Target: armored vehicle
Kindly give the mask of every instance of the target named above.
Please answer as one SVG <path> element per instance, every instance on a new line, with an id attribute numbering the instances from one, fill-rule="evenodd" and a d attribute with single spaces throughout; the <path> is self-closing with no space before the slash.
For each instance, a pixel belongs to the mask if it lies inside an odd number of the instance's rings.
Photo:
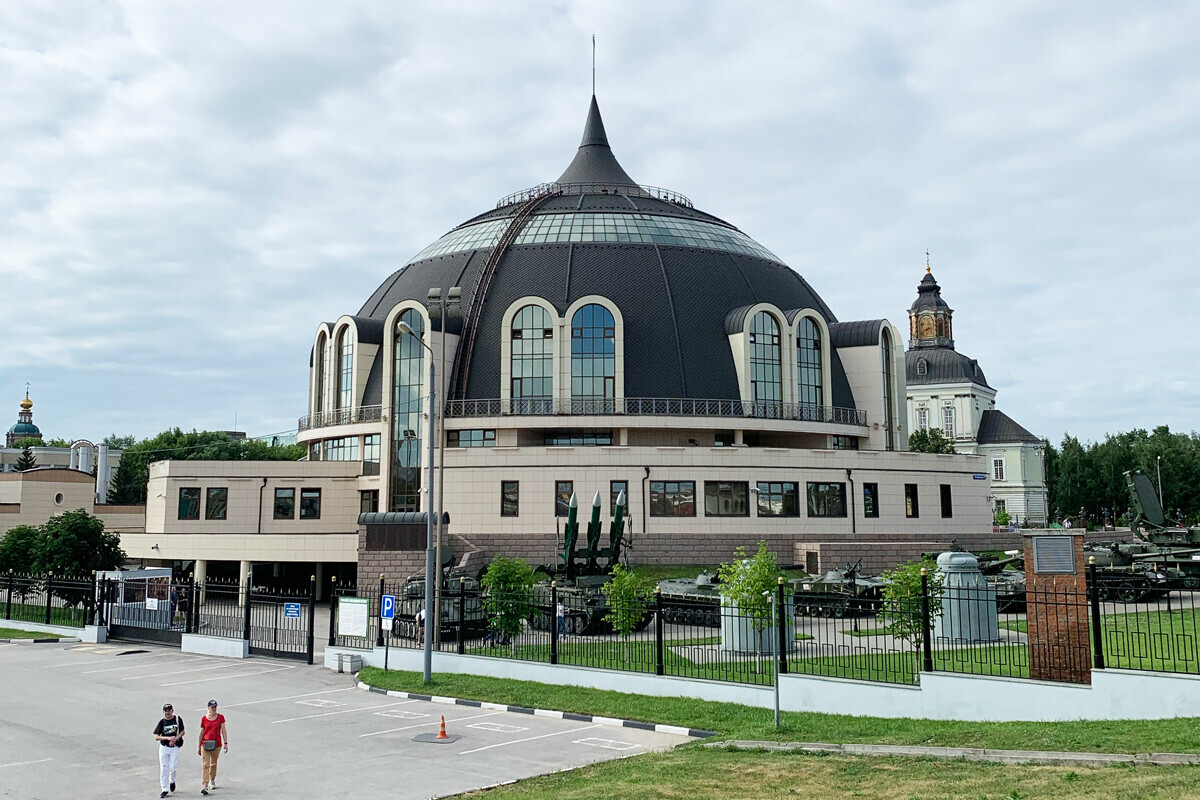
<path id="1" fill-rule="evenodd" d="M 859 571 L 861 561 L 841 569 L 828 570 L 823 576 L 796 578 L 791 581 L 795 588 L 795 606 L 797 615 L 843 618 L 847 616 L 863 616 L 877 613 L 882 603 L 882 594 L 885 583 L 878 578 L 860 576 Z"/>
<path id="2" fill-rule="evenodd" d="M 1024 558 L 1021 554 L 1011 555 L 1007 558 L 1001 558 L 989 553 L 976 554 L 980 571 L 987 582 L 995 587 L 998 613 L 1025 611 L 1026 603 L 1026 582 L 1023 570 Z"/>
<path id="3" fill-rule="evenodd" d="M 721 621 L 719 579 L 705 570 L 693 579 L 666 579 L 658 583 L 662 605 L 663 620 L 668 623 L 712 627 L 719 627 Z"/>
<path id="4" fill-rule="evenodd" d="M 1170 589 L 1200 589 L 1200 528 L 1188 527 L 1166 517 L 1148 477 L 1140 471 L 1124 472 L 1135 516 L 1130 525 L 1143 541 L 1125 548 L 1133 560 L 1155 563 Z"/>
<path id="5" fill-rule="evenodd" d="M 487 630 L 487 619 L 482 606 L 480 583 L 469 576 L 455 575 L 444 580 L 441 599 L 441 640 L 457 640 L 460 630 L 464 639 L 482 635 Z M 425 583 L 423 575 L 409 577 L 396 601 L 395 615 L 392 626 L 394 637 L 417 638 L 415 619 L 416 615 L 425 605 L 424 589 Z"/>

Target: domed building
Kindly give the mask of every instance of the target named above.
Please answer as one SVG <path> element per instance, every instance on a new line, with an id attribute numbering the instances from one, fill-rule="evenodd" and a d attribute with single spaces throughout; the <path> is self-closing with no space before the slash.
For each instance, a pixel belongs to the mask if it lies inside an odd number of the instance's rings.
<path id="1" fill-rule="evenodd" d="M 40 429 L 33 421 L 32 411 L 33 403 L 30 399 L 27 389 L 25 398 L 20 402 L 20 409 L 16 423 L 9 427 L 6 437 L 6 447 L 13 447 L 14 443 L 24 440 L 35 440 L 39 442 L 43 439 Z"/>
<path id="2" fill-rule="evenodd" d="M 576 155 L 558 179 L 508 196 L 449 231 L 384 280 L 359 309 L 317 326 L 309 356 L 309 404 L 296 440 L 309 448 L 308 463 L 271 467 L 246 463 L 159 462 L 151 467 L 146 539 L 122 543 L 143 558 L 196 558 L 198 574 L 208 558 L 228 560 L 240 551 L 242 579 L 255 561 L 310 562 L 318 576 L 335 561 L 353 561 L 361 579 L 414 574 L 424 568 L 424 528 L 373 530 L 359 512 L 383 512 L 389 520 L 441 507 L 450 518 L 444 542 L 477 565 L 498 554 L 554 564 L 571 494 L 586 508 L 599 494 L 606 528 L 621 492 L 626 494 L 631 563 L 715 564 L 765 540 L 783 563 L 832 564 L 858 547 L 873 569 L 928 550 L 929 541 L 967 540 L 991 530 L 986 486 L 976 457 L 906 453 L 905 376 L 901 332 L 885 319 L 842 322 L 806 281 L 766 247 L 676 191 L 640 184 L 617 162 L 593 96 Z M 430 438 L 443 479 L 428 493 Z M 438 412 L 434 430 L 427 415 L 431 366 Z M 220 519 L 208 520 L 207 492 L 217 492 Z M 875 546 L 880 536 L 912 544 L 907 550 Z M 235 504 L 247 515 L 234 523 Z"/>

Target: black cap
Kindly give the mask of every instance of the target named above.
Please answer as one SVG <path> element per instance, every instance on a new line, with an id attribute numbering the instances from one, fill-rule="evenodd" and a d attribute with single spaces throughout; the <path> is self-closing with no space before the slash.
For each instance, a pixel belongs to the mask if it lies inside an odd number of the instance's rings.
<path id="1" fill-rule="evenodd" d="M 217 701 L 213 700 L 211 700 L 207 702 L 208 707 L 215 707 L 218 705 Z"/>
<path id="2" fill-rule="evenodd" d="M 167 703 L 163 705 L 163 710 L 165 711 L 169 710 L 173 710 L 173 708 L 172 704 L 168 703 Z"/>

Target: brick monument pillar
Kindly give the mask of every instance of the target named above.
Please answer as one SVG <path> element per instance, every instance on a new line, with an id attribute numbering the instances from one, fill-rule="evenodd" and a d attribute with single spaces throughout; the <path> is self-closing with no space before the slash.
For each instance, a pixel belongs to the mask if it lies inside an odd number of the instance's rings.
<path id="1" fill-rule="evenodd" d="M 1083 536 L 1083 532 L 1045 535 L 1024 535 L 1029 665 L 1031 679 L 1090 684 L 1092 657 L 1089 622 Z"/>

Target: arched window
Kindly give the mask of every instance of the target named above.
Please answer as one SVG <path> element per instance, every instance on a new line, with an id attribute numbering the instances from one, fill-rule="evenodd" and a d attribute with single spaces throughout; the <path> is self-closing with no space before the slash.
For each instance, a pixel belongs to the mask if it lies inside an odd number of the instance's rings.
<path id="1" fill-rule="evenodd" d="M 893 401 L 894 393 L 894 386 L 892 374 L 892 345 L 889 331 L 885 328 L 882 332 L 881 352 L 882 383 L 885 442 L 885 450 L 895 450 Z"/>
<path id="2" fill-rule="evenodd" d="M 937 337 L 946 337 L 946 328 L 945 321 L 943 317 L 939 315 L 937 319 L 936 327 L 937 329 Z"/>
<path id="3" fill-rule="evenodd" d="M 553 413 L 553 381 L 554 365 L 553 342 L 553 323 L 548 312 L 540 306 L 530 305 L 522 307 L 513 318 L 511 330 L 511 396 L 515 413 Z"/>
<path id="4" fill-rule="evenodd" d="M 323 331 L 318 336 L 314 361 L 314 396 L 313 409 L 315 414 L 321 414 L 325 410 L 326 364 L 327 338 Z"/>
<path id="5" fill-rule="evenodd" d="M 820 408 L 823 404 L 822 376 L 823 372 L 821 330 L 811 317 L 806 316 L 801 318 L 798 328 L 797 343 L 797 401 L 800 407 L 800 414 L 802 419 L 820 419 Z"/>
<path id="6" fill-rule="evenodd" d="M 762 311 L 755 314 L 751 321 L 749 334 L 751 397 L 757 416 L 774 416 L 778 414 L 782 396 L 782 374 L 780 332 L 779 326 L 774 316 L 767 312 Z"/>
<path id="7" fill-rule="evenodd" d="M 916 371 L 917 375 L 928 375 L 928 363 L 923 357 L 917 360 Z"/>
<path id="8" fill-rule="evenodd" d="M 579 308 L 573 316 L 571 326 L 572 413 L 612 413 L 615 396 L 615 373 L 616 369 L 615 338 L 615 321 L 612 313 L 602 305 L 590 304 Z"/>
<path id="9" fill-rule="evenodd" d="M 424 386 L 423 381 L 427 368 L 424 364 L 425 350 L 419 338 L 424 335 L 424 319 L 417 309 L 407 309 L 398 318 L 412 329 L 413 335 L 401 330 L 397 324 L 394 332 L 393 407 L 390 511 L 418 511 L 420 506 L 422 435 Z"/>
<path id="10" fill-rule="evenodd" d="M 353 361 L 354 335 L 352 326 L 345 326 L 339 335 L 337 350 L 339 356 L 340 370 L 339 392 L 336 396 L 336 410 L 349 412 L 353 404 L 354 378 Z"/>

